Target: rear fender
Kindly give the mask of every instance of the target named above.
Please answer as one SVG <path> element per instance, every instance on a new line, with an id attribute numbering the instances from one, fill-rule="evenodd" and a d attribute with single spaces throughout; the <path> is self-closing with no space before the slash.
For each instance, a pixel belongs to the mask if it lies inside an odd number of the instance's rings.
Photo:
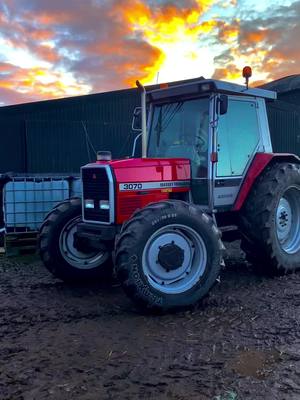
<path id="1" fill-rule="evenodd" d="M 257 153 L 252 162 L 244 179 L 237 198 L 233 207 L 233 211 L 239 211 L 242 207 L 258 177 L 263 173 L 267 166 L 276 162 L 288 162 L 300 164 L 300 158 L 294 154 L 284 153 Z"/>

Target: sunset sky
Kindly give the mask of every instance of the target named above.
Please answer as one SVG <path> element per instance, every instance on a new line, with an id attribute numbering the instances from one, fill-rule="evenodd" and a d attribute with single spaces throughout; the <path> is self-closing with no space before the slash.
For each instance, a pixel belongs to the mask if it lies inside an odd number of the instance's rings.
<path id="1" fill-rule="evenodd" d="M 2 0 L 0 6 L 0 105 L 10 104 L 113 90 L 133 86 L 137 78 L 145 84 L 190 78 L 202 76 L 235 81 L 242 83 L 241 70 L 244 65 L 251 65 L 253 69 L 253 82 L 267 81 L 300 72 L 300 0 L 177 0 L 171 1 L 159 0 Z"/>

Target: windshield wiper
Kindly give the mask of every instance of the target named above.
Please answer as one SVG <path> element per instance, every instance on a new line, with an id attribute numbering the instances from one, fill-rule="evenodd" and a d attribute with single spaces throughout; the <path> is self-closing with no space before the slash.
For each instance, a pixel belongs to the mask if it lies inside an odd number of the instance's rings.
<path id="1" fill-rule="evenodd" d="M 162 107 L 160 107 L 160 109 L 156 126 L 155 125 L 155 130 L 157 141 L 156 146 L 158 147 L 160 143 L 161 130 L 162 126 Z"/>
<path id="2" fill-rule="evenodd" d="M 156 134 L 156 146 L 159 148 L 161 135 L 163 131 L 167 130 L 168 127 L 177 113 L 179 111 L 180 111 L 183 105 L 183 102 L 179 102 L 181 103 L 176 103 L 170 104 L 166 106 L 161 106 L 159 112 L 157 123 L 154 129 Z"/>

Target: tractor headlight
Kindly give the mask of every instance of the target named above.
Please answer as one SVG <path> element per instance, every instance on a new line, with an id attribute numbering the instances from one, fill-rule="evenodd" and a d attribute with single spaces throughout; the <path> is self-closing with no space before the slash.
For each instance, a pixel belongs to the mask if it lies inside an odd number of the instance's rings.
<path id="1" fill-rule="evenodd" d="M 99 208 L 102 210 L 109 210 L 110 208 L 109 201 L 107 200 L 100 200 L 99 204 Z"/>
<path id="2" fill-rule="evenodd" d="M 94 209 L 95 207 L 94 202 L 95 201 L 91 199 L 87 199 L 85 200 L 84 201 L 84 207 L 87 209 Z"/>

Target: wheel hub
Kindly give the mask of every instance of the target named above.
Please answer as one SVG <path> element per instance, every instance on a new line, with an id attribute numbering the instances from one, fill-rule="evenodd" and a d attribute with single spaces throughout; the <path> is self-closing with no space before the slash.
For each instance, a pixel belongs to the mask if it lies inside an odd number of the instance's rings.
<path id="1" fill-rule="evenodd" d="M 279 202 L 276 213 L 276 223 L 277 237 L 282 249 L 288 254 L 294 254 L 300 251 L 300 188 L 296 186 L 292 186 L 287 189 L 282 197 Z"/>
<path id="2" fill-rule="evenodd" d="M 164 293 L 172 294 L 181 293 L 187 290 L 195 284 L 203 274 L 205 270 L 207 261 L 207 251 L 203 240 L 199 234 L 193 229 L 187 226 L 178 224 L 173 224 L 161 228 L 154 233 L 148 240 L 143 251 L 143 271 L 151 286 Z"/>
<path id="3" fill-rule="evenodd" d="M 91 249 L 89 248 L 87 240 L 85 240 L 82 238 L 78 237 L 77 233 L 76 231 L 73 235 L 73 244 L 74 248 L 80 252 L 85 253 L 89 252 Z"/>
<path id="4" fill-rule="evenodd" d="M 287 238 L 289 234 L 291 229 L 292 215 L 291 207 L 287 199 L 283 198 L 281 198 L 278 206 L 277 213 L 277 231 L 279 240 L 283 241 Z"/>
<path id="5" fill-rule="evenodd" d="M 60 235 L 59 240 L 59 244 L 60 252 L 65 261 L 74 267 L 80 269 L 91 269 L 96 267 L 103 262 L 108 258 L 108 253 L 104 251 L 95 249 L 83 248 L 81 247 L 84 245 L 80 240 L 79 242 L 76 234 L 77 230 L 77 224 L 81 221 L 81 217 L 75 217 L 75 218 L 67 222 L 63 228 Z"/>
<path id="6" fill-rule="evenodd" d="M 175 270 L 181 267 L 183 263 L 184 259 L 184 250 L 172 241 L 171 243 L 163 245 L 159 250 L 158 257 L 158 261 L 159 263 L 167 272 Z"/>

